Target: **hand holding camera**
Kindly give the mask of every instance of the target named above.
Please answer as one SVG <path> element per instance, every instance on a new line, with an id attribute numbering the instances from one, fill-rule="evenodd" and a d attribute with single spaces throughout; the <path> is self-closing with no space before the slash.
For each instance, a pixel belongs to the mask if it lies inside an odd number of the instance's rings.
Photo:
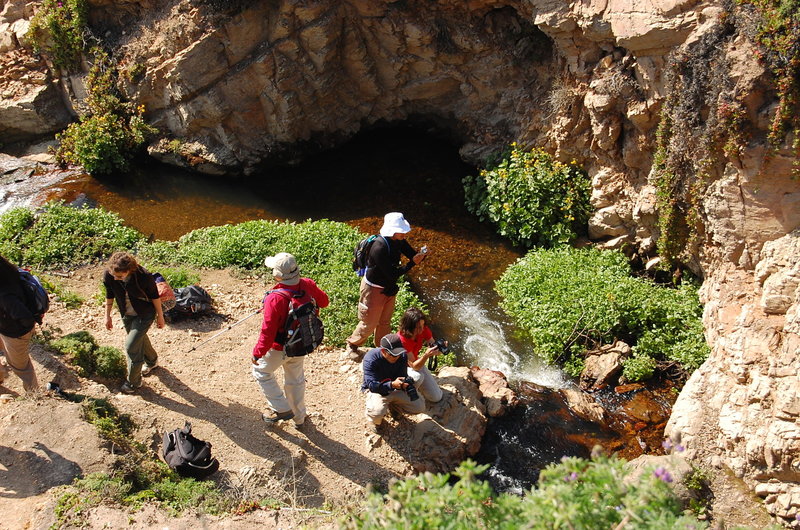
<path id="1" fill-rule="evenodd" d="M 446 354 L 450 352 L 451 350 L 447 341 L 443 339 L 437 339 L 434 343 L 433 347 L 434 347 L 439 350 L 440 354 Z"/>
<path id="2" fill-rule="evenodd" d="M 417 390 L 414 385 L 414 380 L 408 376 L 403 380 L 406 385 L 405 390 L 410 400 L 413 401 L 417 400 L 419 397 Z"/>

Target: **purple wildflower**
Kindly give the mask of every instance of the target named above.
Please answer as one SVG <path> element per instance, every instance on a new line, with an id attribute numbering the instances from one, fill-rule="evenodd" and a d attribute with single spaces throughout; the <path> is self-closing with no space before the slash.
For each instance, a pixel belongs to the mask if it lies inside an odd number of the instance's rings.
<path id="1" fill-rule="evenodd" d="M 665 439 L 661 444 L 664 450 L 668 452 L 673 448 L 673 447 L 672 443 L 670 439 Z"/>
<path id="2" fill-rule="evenodd" d="M 684 446 L 683 446 L 679 444 L 675 446 L 675 451 L 681 453 L 679 452 L 683 452 L 685 450 Z"/>
<path id="3" fill-rule="evenodd" d="M 798 521 L 800 521 L 800 512 L 799 512 L 795 515 L 795 519 Z"/>
<path id="4" fill-rule="evenodd" d="M 572 482 L 576 480 L 577 480 L 579 475 L 575 472 L 573 472 L 569 475 L 564 477 L 564 481 L 568 482 Z"/>
<path id="5" fill-rule="evenodd" d="M 660 480 L 666 483 L 672 483 L 673 479 L 670 473 L 664 467 L 659 467 L 654 471 L 654 475 Z"/>

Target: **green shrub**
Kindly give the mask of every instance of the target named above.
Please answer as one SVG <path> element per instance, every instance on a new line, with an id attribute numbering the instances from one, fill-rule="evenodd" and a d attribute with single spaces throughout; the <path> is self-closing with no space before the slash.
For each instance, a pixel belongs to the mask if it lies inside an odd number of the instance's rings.
<path id="1" fill-rule="evenodd" d="M 709 351 L 704 339 L 701 318 L 702 311 L 695 288 L 689 281 L 677 289 L 661 287 L 648 280 L 631 277 L 626 257 L 616 251 L 564 248 L 532 251 L 508 268 L 495 285 L 502 298 L 501 306 L 513 318 L 523 334 L 532 341 L 536 353 L 549 362 L 559 362 L 574 376 L 582 371 L 584 350 L 618 339 L 624 340 L 633 346 L 636 360 L 628 360 L 626 376 L 645 377 L 653 363 L 643 358 L 651 358 L 656 361 L 666 359 L 678 362 L 689 372 L 697 368 L 707 356 Z"/>
<path id="2" fill-rule="evenodd" d="M 502 155 L 500 161 L 480 173 L 477 177 L 469 176 L 464 179 L 465 197 L 467 208 L 482 220 L 488 220 L 495 224 L 499 233 L 515 243 L 526 247 L 562 244 L 572 241 L 580 231 L 584 231 L 590 210 L 589 200 L 590 182 L 585 172 L 573 164 L 565 164 L 554 160 L 551 156 L 541 149 L 522 150 L 512 143 L 510 150 Z"/>
<path id="3" fill-rule="evenodd" d="M 196 267 L 222 268 L 234 266 L 255 271 L 265 276 L 268 285 L 272 284 L 271 272 L 263 264 L 264 257 L 281 252 L 289 252 L 296 257 L 303 275 L 313 278 L 330 297 L 330 306 L 321 312 L 326 329 L 326 342 L 342 346 L 357 322 L 356 311 L 359 293 L 359 278 L 351 271 L 352 249 L 364 235 L 342 223 L 325 220 L 296 223 L 256 220 L 233 225 L 218 226 L 199 229 L 182 236 L 174 245 L 161 242 L 144 245 L 141 249 L 141 256 L 163 263 L 184 264 Z M 411 305 L 423 305 L 405 281 L 401 283 L 392 324 L 397 326 L 401 313 Z M 252 305 L 257 308 L 264 293 L 253 293 Z"/>
<path id="4" fill-rule="evenodd" d="M 18 263 L 43 267 L 72 266 L 107 257 L 114 251 L 134 248 L 143 238 L 142 234 L 131 228 L 124 226 L 121 218 L 116 214 L 99 209 L 81 208 L 74 208 L 62 203 L 55 202 L 47 204 L 41 212 L 36 215 L 21 236 L 10 235 L 0 230 L 3 246 L 12 248 L 14 253 L 19 256 Z M 13 209 L 0 216 L 0 227 L 12 226 L 24 222 L 28 223 L 30 218 Z"/>
<path id="5" fill-rule="evenodd" d="M 116 445 L 125 451 L 130 451 L 138 448 L 131 437 L 135 424 L 129 415 L 120 413 L 116 407 L 107 399 L 85 398 L 82 402 L 82 412 L 85 420 L 96 427 L 100 436 L 104 439 Z"/>
<path id="6" fill-rule="evenodd" d="M 199 274 L 184 267 L 171 267 L 148 263 L 144 265 L 146 269 L 153 273 L 157 272 L 163 275 L 169 285 L 174 289 L 182 288 L 191 285 L 196 284 L 200 282 L 200 278 Z"/>
<path id="7" fill-rule="evenodd" d="M 657 367 L 657 361 L 651 357 L 637 354 L 630 358 L 623 360 L 623 374 L 626 379 L 630 381 L 641 381 L 649 379 L 652 377 Z"/>
<path id="8" fill-rule="evenodd" d="M 101 377 L 112 379 L 121 379 L 126 377 L 127 373 L 127 364 L 126 357 L 119 349 L 109 346 L 100 346 L 94 352 L 96 359 L 96 374 Z"/>
<path id="9" fill-rule="evenodd" d="M 56 299 L 64 303 L 67 309 L 75 309 L 81 306 L 85 300 L 80 295 L 65 288 L 62 284 L 47 276 L 39 276 L 39 279 L 46 291 L 51 295 L 56 297 Z"/>
<path id="10" fill-rule="evenodd" d="M 81 56 L 84 49 L 87 22 L 86 18 L 87 8 L 85 0 L 44 0 L 31 21 L 26 37 L 36 53 L 44 53 L 51 56 L 54 66 L 70 71 L 77 71 L 80 67 Z"/>
<path id="11" fill-rule="evenodd" d="M 618 459 L 599 458 L 591 461 L 575 458 L 564 458 L 561 463 L 552 465 L 541 472 L 538 488 L 521 497 L 509 494 L 495 495 L 488 483 L 476 479 L 476 474 L 486 469 L 465 461 L 455 472 L 458 479 L 454 484 L 448 474 L 427 474 L 393 483 L 385 496 L 375 492 L 369 495 L 363 508 L 349 514 L 342 524 L 345 528 L 417 529 L 430 528 L 468 529 L 481 528 L 504 529 L 532 528 L 541 529 L 583 529 L 610 528 L 647 529 L 705 528 L 706 524 L 683 514 L 679 501 L 667 484 L 654 473 L 645 473 L 637 481 L 627 482 L 624 462 Z"/>
<path id="12" fill-rule="evenodd" d="M 84 377 L 89 377 L 95 373 L 96 369 L 96 360 L 94 355 L 94 351 L 97 347 L 97 343 L 90 333 L 86 331 L 78 331 L 80 332 L 71 333 L 59 339 L 50 342 L 49 346 L 67 357 L 68 362 L 78 367 L 78 374 Z"/>
<path id="13" fill-rule="evenodd" d="M 108 174 L 118 171 L 126 171 L 134 154 L 156 130 L 147 124 L 142 117 L 145 108 L 123 101 L 116 88 L 116 70 L 108 55 L 97 47 L 93 52 L 93 63 L 87 78 L 87 103 L 89 110 L 88 114 L 81 117 L 79 122 L 70 124 L 64 132 L 57 135 L 60 144 L 56 152 L 56 157 L 61 165 L 78 164 L 91 174 Z"/>
<path id="14" fill-rule="evenodd" d="M 84 377 L 91 377 L 95 375 L 107 378 L 118 379 L 125 378 L 127 371 L 127 366 L 125 357 L 121 351 L 116 348 L 108 346 L 98 346 L 93 336 L 88 331 L 79 331 L 54 340 L 50 340 L 47 345 L 52 349 L 66 356 L 68 362 L 78 367 L 78 374 Z"/>
<path id="15" fill-rule="evenodd" d="M 23 262 L 23 258 L 19 242 L 25 232 L 34 223 L 34 214 L 29 208 L 19 207 L 10 210 L 0 215 L 0 254 L 14 264 L 19 264 Z"/>

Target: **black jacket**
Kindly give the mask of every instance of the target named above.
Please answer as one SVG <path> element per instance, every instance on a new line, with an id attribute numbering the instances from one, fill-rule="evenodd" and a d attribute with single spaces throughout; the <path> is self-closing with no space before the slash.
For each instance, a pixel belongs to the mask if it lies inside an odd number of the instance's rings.
<path id="1" fill-rule="evenodd" d="M 14 284 L 0 287 L 0 334 L 14 338 L 18 338 L 26 334 L 32 330 L 36 322 L 35 317 L 25 303 L 26 298 L 20 281 Z"/>
<path id="2" fill-rule="evenodd" d="M 151 300 L 159 298 L 158 290 L 154 278 L 150 273 L 140 266 L 137 270 L 132 273 L 128 282 L 117 280 L 106 270 L 103 280 L 107 299 L 115 299 L 120 314 L 124 317 L 126 289 L 132 305 L 139 317 L 146 319 L 155 317 L 155 308 Z"/>
<path id="3" fill-rule="evenodd" d="M 379 236 L 372 243 L 367 260 L 367 267 L 366 278 L 370 283 L 384 287 L 383 294 L 393 297 L 398 291 L 397 280 L 416 265 L 412 259 L 416 252 L 406 240 L 396 240 Z M 409 260 L 405 266 L 400 266 L 400 258 L 401 254 L 406 256 Z"/>

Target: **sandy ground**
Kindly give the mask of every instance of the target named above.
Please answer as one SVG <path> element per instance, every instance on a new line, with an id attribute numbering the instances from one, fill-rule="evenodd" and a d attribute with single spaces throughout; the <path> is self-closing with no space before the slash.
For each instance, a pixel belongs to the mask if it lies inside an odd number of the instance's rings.
<path id="1" fill-rule="evenodd" d="M 169 324 L 163 329 L 152 328 L 148 336 L 159 353 L 159 367 L 144 379 L 144 386 L 133 396 L 118 392 L 120 382 L 104 384 L 78 377 L 55 355 L 34 344 L 33 355 L 41 385 L 55 379 L 65 391 L 110 398 L 120 411 L 131 415 L 139 428 L 134 435 L 158 452 L 163 434 L 190 421 L 195 435 L 210 442 L 221 469 L 213 478 L 243 497 L 271 497 L 290 504 L 313 508 L 346 506 L 361 498 L 366 484 L 384 486 L 393 478 L 412 474 L 403 454 L 406 446 L 401 426 L 397 425 L 381 438 L 367 432 L 361 383 L 361 366 L 347 359 L 345 351 L 323 348 L 306 357 L 306 400 L 309 416 L 301 429 L 289 421 L 270 428 L 260 418 L 269 406 L 250 372 L 250 356 L 261 325 L 261 314 L 255 315 L 201 346 L 203 341 L 257 310 L 266 287 L 262 280 L 234 278 L 226 271 L 204 271 L 201 283 L 214 298 L 218 315 Z M 103 470 L 110 460 L 90 426 L 79 420 L 78 406 L 46 394 L 30 399 L 18 399 L 0 404 L 5 426 L 20 422 L 33 427 L 16 434 L 0 431 L 0 451 L 4 450 L 5 479 L 12 475 L 7 465 L 20 450 L 45 462 L 48 456 L 33 446 L 38 440 L 61 448 L 73 471 L 87 472 Z M 68 310 L 56 300 L 45 318 L 45 329 L 56 329 L 59 335 L 87 329 L 100 344 L 123 348 L 124 333 L 118 314 L 114 314 L 115 330 L 105 330 L 103 308 L 92 298 L 101 286 L 102 268 L 86 267 L 58 281 L 88 300 L 80 309 Z M 0 512 L 10 505 L 20 517 L 0 521 L 0 528 L 25 528 L 24 509 L 46 504 L 47 494 L 35 495 L 40 489 L 69 480 L 47 480 L 37 487 L 36 477 L 4 481 L 0 493 Z M 54 422 L 41 413 L 56 409 L 74 421 L 48 433 Z M 11 374 L 0 391 L 16 396 L 22 392 L 19 380 Z M 82 439 L 81 447 L 64 448 L 55 442 L 62 437 Z M 156 524 L 150 513 L 143 527 Z"/>

